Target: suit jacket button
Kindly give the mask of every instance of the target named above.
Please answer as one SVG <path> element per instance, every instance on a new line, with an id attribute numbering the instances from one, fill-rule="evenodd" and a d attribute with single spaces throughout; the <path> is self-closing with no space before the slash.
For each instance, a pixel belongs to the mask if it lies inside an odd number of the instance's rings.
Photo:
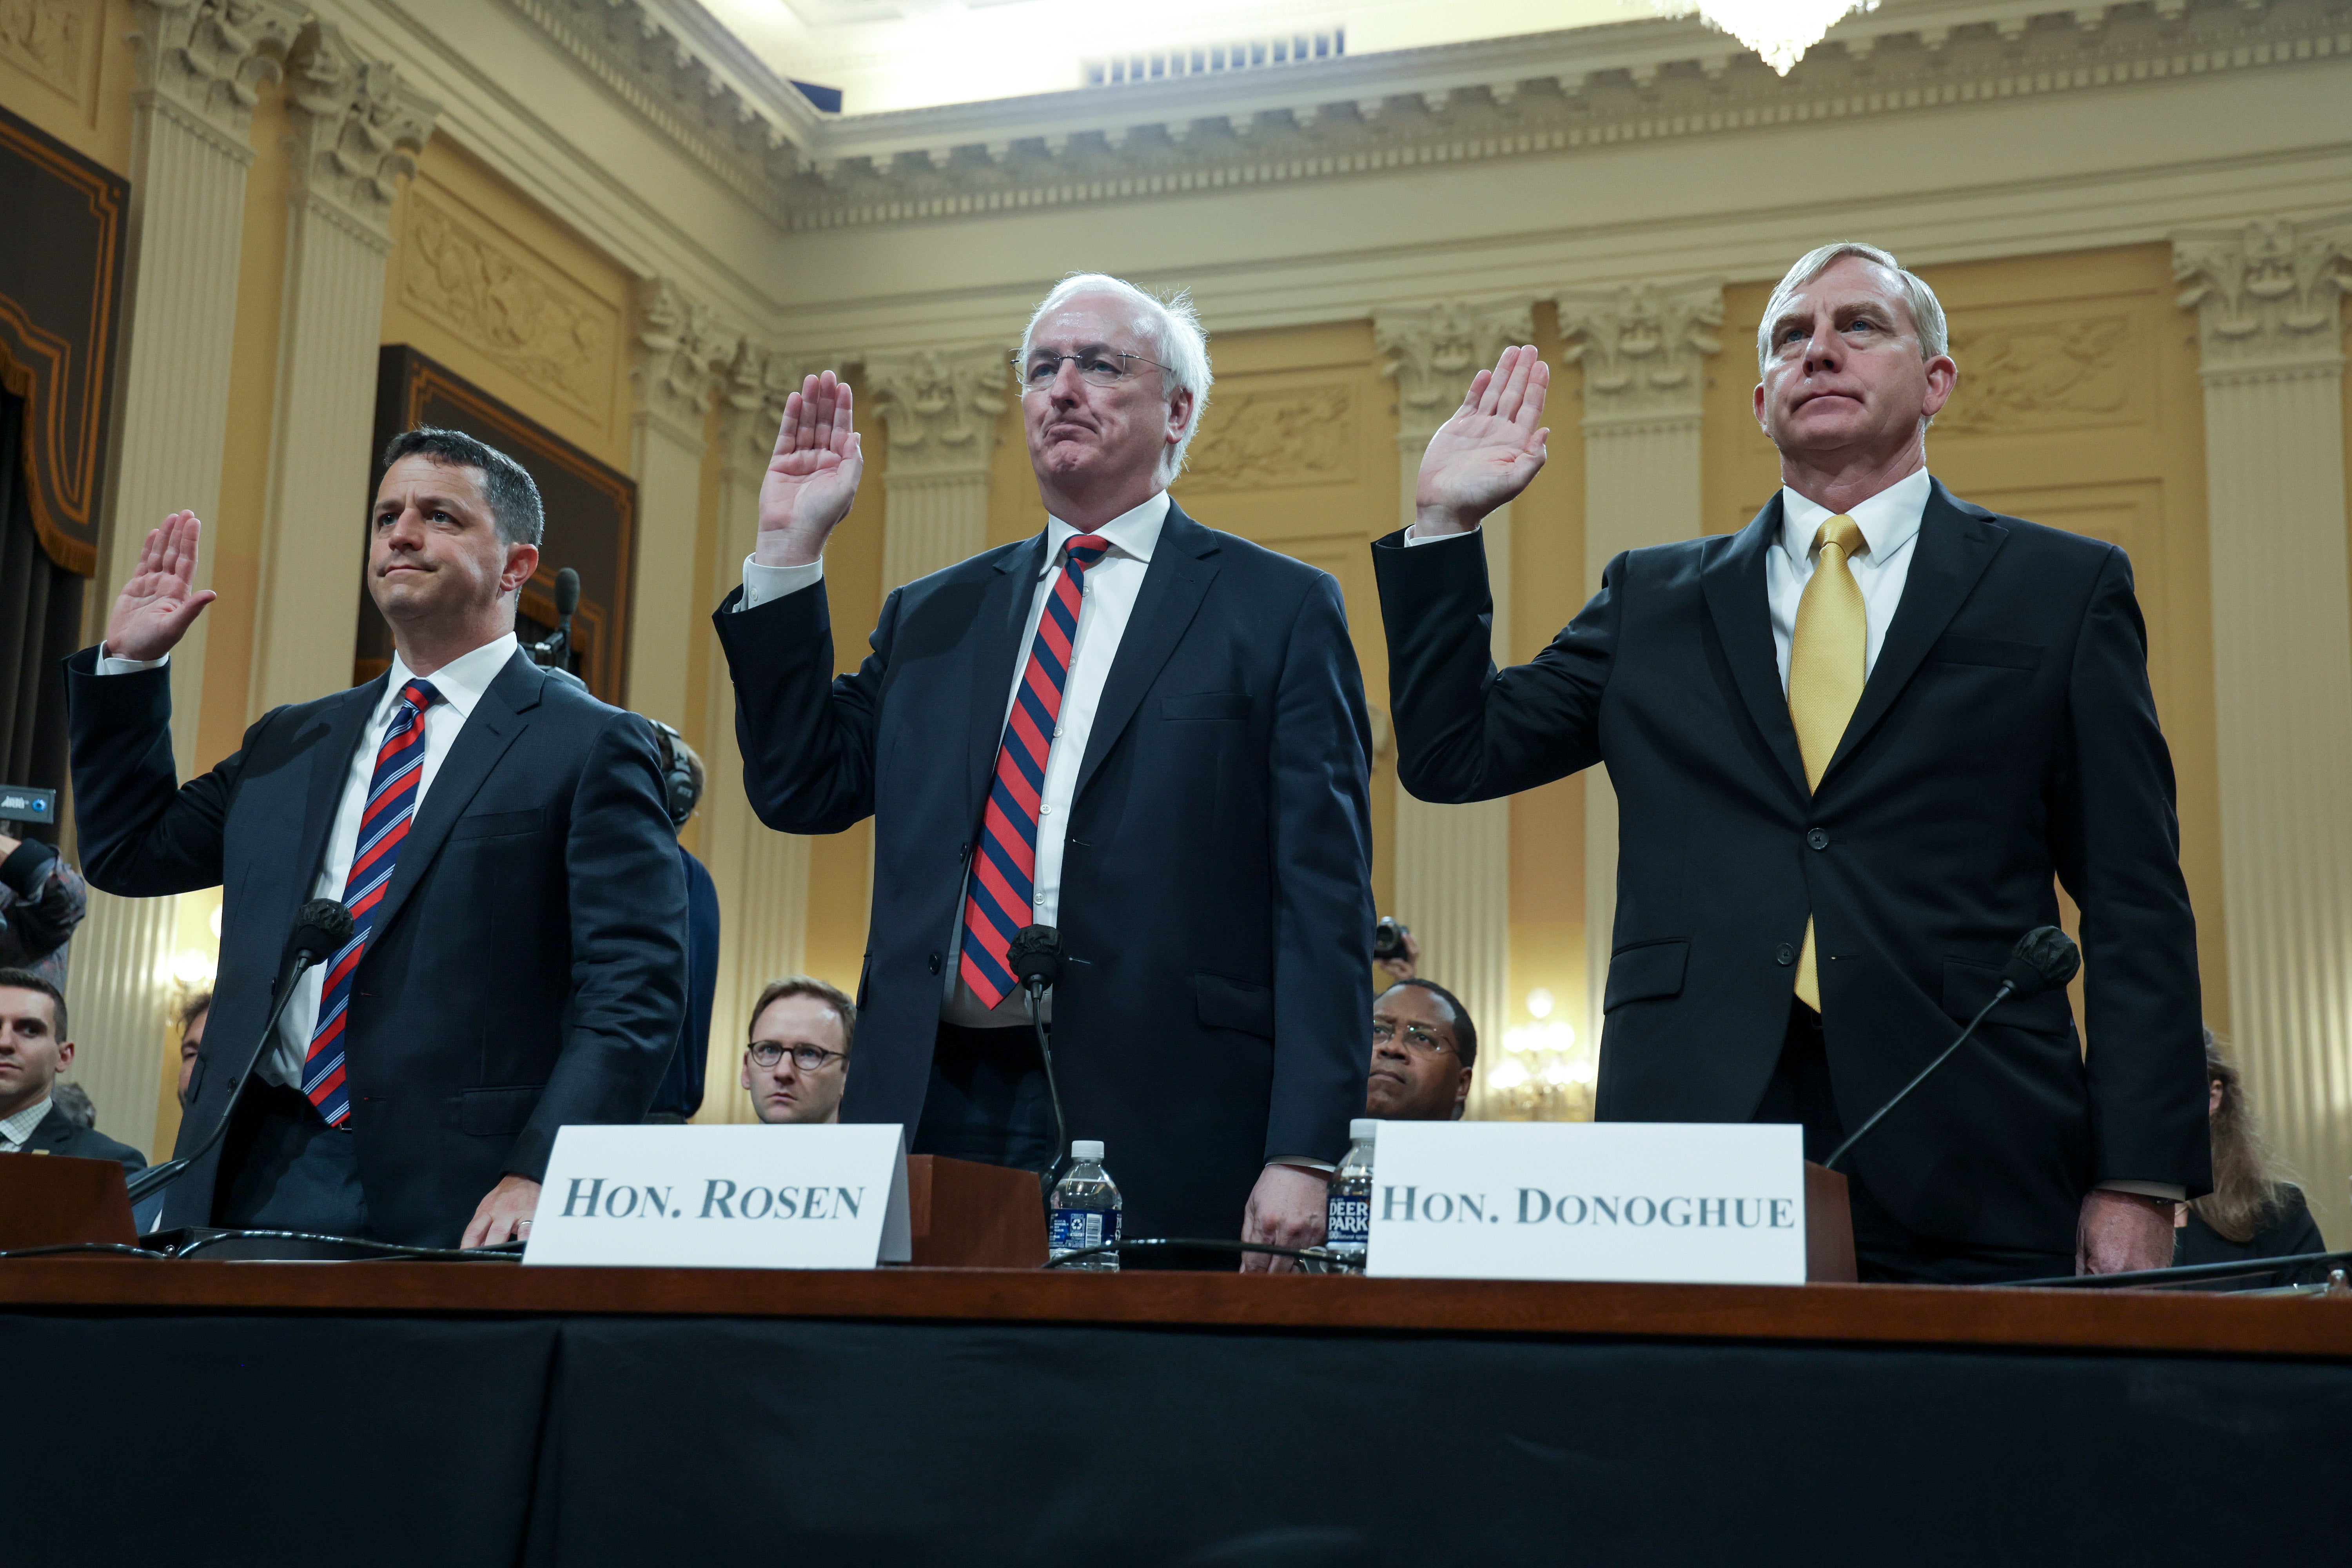
<path id="1" fill-rule="evenodd" d="M 940 973 L 942 962 L 941 954 L 934 952 L 929 956 L 928 963 L 929 971 L 931 974 L 936 975 Z"/>
<path id="2" fill-rule="evenodd" d="M 1780 965 L 1785 966 L 1792 964 L 1797 957 L 1796 948 L 1791 944 L 1784 942 L 1779 945 L 1775 952 L 1776 962 Z"/>
<path id="3" fill-rule="evenodd" d="M 1806 840 L 1810 847 L 1817 851 L 1824 849 L 1830 845 L 1830 836 L 1823 830 L 1817 827 L 1809 831 L 1806 837 Z"/>

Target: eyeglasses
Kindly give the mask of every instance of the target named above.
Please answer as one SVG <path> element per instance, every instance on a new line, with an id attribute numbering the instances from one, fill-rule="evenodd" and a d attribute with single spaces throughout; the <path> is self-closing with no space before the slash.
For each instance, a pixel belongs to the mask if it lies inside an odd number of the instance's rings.
<path id="1" fill-rule="evenodd" d="M 829 1050 L 805 1044 L 787 1047 L 773 1042 L 754 1042 L 746 1047 L 751 1060 L 763 1068 L 773 1068 L 789 1051 L 796 1068 L 803 1072 L 814 1073 L 835 1059 L 845 1060 L 848 1053 Z"/>
<path id="2" fill-rule="evenodd" d="M 1107 386 L 1121 384 L 1138 374 L 1136 365 L 1148 365 L 1163 370 L 1171 368 L 1138 354 L 1095 346 L 1069 354 L 1034 353 L 1025 359 L 1016 355 L 1010 361 L 1028 391 L 1045 390 L 1058 378 L 1063 362 L 1076 363 L 1081 377 L 1093 385 Z"/>
<path id="3" fill-rule="evenodd" d="M 1404 1043 L 1409 1049 L 1423 1056 L 1433 1057 L 1452 1053 L 1454 1047 L 1449 1043 L 1439 1039 L 1420 1024 L 1406 1026 L 1403 1034 Z M 1396 1031 L 1391 1024 L 1384 1020 L 1375 1019 L 1372 1025 L 1372 1040 L 1375 1045 L 1387 1044 L 1395 1037 Z"/>

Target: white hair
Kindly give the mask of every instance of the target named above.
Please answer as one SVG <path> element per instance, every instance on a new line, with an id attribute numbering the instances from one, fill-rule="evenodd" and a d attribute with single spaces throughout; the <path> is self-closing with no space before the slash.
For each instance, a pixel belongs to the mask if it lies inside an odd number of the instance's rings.
<path id="1" fill-rule="evenodd" d="M 1946 353 L 1948 346 L 1948 326 L 1944 310 L 1931 288 L 1916 274 L 1905 268 L 1890 252 L 1864 243 L 1848 241 L 1823 245 L 1805 254 L 1786 273 L 1768 300 L 1758 327 L 1757 347 L 1759 375 L 1765 374 L 1769 362 L 1773 326 L 1789 297 L 1819 277 L 1841 258 L 1858 258 L 1880 268 L 1893 277 L 1913 320 L 1923 361 Z"/>
<path id="2" fill-rule="evenodd" d="M 1115 297 L 1132 311 L 1130 327 L 1154 346 L 1151 357 L 1160 364 L 1161 393 L 1171 401 L 1179 389 L 1192 393 L 1191 415 L 1180 437 L 1161 457 L 1159 479 L 1165 485 L 1182 470 L 1185 454 L 1204 414 L 1213 379 L 1204 334 L 1188 291 L 1181 290 L 1163 300 L 1123 279 L 1099 273 L 1072 273 L 1057 283 L 1036 307 L 1024 332 L 1020 354 L 1025 363 L 1038 322 L 1048 313 L 1077 297 L 1100 294 Z"/>

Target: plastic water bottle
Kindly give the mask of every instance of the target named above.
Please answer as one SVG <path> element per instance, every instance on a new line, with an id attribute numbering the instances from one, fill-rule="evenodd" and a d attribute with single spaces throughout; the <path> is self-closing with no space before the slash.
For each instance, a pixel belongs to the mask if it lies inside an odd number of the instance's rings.
<path id="1" fill-rule="evenodd" d="M 1119 1240 L 1122 1201 L 1118 1189 L 1103 1167 L 1104 1144 L 1098 1140 L 1078 1140 L 1072 1142 L 1073 1164 L 1053 1190 L 1049 1204 L 1049 1258 L 1057 1260 L 1082 1249 L 1116 1243 Z M 1069 1268 L 1117 1272 L 1120 1264 L 1117 1252 L 1100 1252 L 1068 1264 Z"/>
<path id="2" fill-rule="evenodd" d="M 1329 1184 L 1324 1247 L 1335 1272 L 1362 1272 L 1367 1258 L 1378 1120 L 1360 1117 L 1350 1121 L 1350 1146 Z"/>

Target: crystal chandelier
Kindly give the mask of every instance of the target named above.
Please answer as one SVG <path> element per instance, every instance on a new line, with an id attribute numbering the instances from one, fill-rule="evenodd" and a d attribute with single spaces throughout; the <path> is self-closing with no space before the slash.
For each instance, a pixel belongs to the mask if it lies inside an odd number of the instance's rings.
<path id="1" fill-rule="evenodd" d="M 1752 48 L 1783 77 L 1833 25 L 1850 13 L 1875 10 L 1879 0 L 1651 0 L 1652 7 L 1662 16 L 1686 16 L 1696 12 L 1705 22 Z"/>
<path id="2" fill-rule="evenodd" d="M 1510 1027 L 1505 1031 L 1502 1059 L 1488 1063 L 1484 1079 L 1486 1118 L 1515 1121 L 1591 1120 L 1595 1068 L 1589 1055 L 1579 1052 L 1577 1031 L 1565 1022 L 1549 1019 L 1555 1003 L 1549 990 L 1538 989 L 1530 994 L 1528 1010 L 1537 1021 Z"/>

